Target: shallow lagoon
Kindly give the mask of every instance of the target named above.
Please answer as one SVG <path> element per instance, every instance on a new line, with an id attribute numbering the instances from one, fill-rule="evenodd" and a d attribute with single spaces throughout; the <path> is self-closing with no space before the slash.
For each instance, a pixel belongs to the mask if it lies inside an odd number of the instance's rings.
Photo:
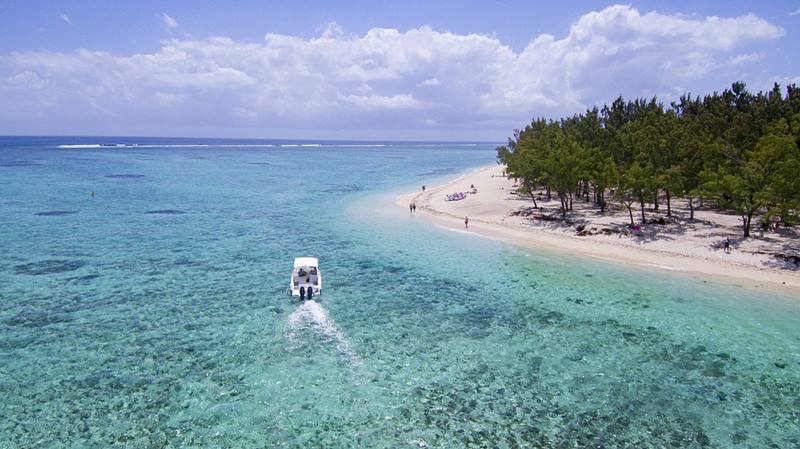
<path id="1" fill-rule="evenodd" d="M 390 205 L 393 193 L 431 183 L 494 160 L 493 145 L 420 145 L 280 147 L 281 142 L 256 142 L 272 147 L 209 140 L 207 147 L 175 147 L 186 141 L 129 139 L 140 147 L 56 148 L 58 144 L 95 143 L 91 139 L 0 139 L 0 347 L 0 447 L 496 447 L 796 447 L 800 443 L 800 303 L 794 298 L 540 252 L 528 252 L 470 235 L 437 229 Z M 293 256 L 320 256 L 326 284 L 318 303 L 291 303 L 285 289 Z"/>

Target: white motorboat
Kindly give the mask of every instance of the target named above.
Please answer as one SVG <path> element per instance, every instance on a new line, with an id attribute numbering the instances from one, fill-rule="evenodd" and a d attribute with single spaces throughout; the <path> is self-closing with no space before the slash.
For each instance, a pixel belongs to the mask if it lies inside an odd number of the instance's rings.
<path id="1" fill-rule="evenodd" d="M 301 299 L 310 298 L 321 293 L 322 281 L 317 258 L 311 257 L 299 257 L 295 259 L 290 281 L 290 292 L 291 296 L 301 297 Z"/>

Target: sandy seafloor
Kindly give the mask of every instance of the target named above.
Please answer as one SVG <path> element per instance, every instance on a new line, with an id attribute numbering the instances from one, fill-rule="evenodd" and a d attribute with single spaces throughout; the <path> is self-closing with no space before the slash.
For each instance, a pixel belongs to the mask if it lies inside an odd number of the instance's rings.
<path id="1" fill-rule="evenodd" d="M 187 141 L 134 140 L 140 147 L 56 149 L 59 144 L 91 144 L 99 140 L 4 138 L 0 142 L 0 378 L 0 447 L 501 447 L 653 447 L 784 448 L 800 446 L 800 303 L 794 295 L 577 257 L 550 250 L 527 249 L 433 226 L 393 205 L 396 195 L 424 184 L 435 185 L 460 172 L 494 161 L 493 145 L 421 145 L 285 147 L 274 141 L 255 147 L 212 141 L 205 147 L 166 147 Z M 285 292 L 293 256 L 319 256 L 326 289 L 315 302 L 293 303 Z"/>

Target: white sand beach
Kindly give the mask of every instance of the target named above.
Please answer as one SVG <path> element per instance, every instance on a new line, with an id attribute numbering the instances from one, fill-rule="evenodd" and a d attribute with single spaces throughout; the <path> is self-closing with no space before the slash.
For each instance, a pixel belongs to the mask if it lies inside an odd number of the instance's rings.
<path id="1" fill-rule="evenodd" d="M 643 269 L 681 272 L 699 279 L 720 278 L 744 287 L 773 289 L 800 295 L 800 269 L 794 261 L 784 257 L 799 254 L 800 235 L 792 229 L 761 232 L 755 229 L 753 238 L 742 240 L 739 216 L 701 207 L 695 209 L 695 220 L 691 220 L 684 200 L 672 201 L 672 218 L 666 217 L 666 205 L 662 204 L 659 211 L 646 210 L 647 219 L 665 217 L 664 224 L 650 223 L 640 226 L 639 232 L 632 232 L 627 226 L 630 222 L 628 211 L 617 204 L 610 204 L 610 209 L 602 215 L 590 201 L 575 199 L 572 213 L 568 214 L 566 223 L 560 220 L 559 203 L 555 197 L 549 202 L 543 194 L 537 195 L 538 209 L 534 209 L 530 196 L 518 194 L 513 180 L 503 176 L 503 166 L 491 165 L 462 175 L 444 185 L 428 187 L 424 190 L 399 196 L 396 200 L 397 205 L 407 208 L 410 203 L 417 204 L 417 214 L 440 226 L 465 231 L 464 218 L 469 217 L 469 232 L 521 246 L 544 249 L 635 266 Z M 478 192 L 458 201 L 445 201 L 445 195 L 459 192 L 468 192 L 473 184 Z M 731 251 L 727 254 L 722 245 L 726 238 L 730 239 Z M 634 220 L 639 225 L 640 213 L 637 206 L 634 210 Z"/>

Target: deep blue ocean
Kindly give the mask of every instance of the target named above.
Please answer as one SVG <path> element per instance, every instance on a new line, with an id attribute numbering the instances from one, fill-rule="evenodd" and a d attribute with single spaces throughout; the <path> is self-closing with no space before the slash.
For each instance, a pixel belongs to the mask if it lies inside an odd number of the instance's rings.
<path id="1" fill-rule="evenodd" d="M 437 228 L 392 205 L 397 194 L 440 183 L 465 170 L 495 162 L 494 144 L 47 137 L 2 137 L 0 149 L 0 448 L 355 448 L 800 448 L 800 298 L 539 251 L 530 251 L 471 235 Z M 303 304 L 286 294 L 294 256 L 318 256 L 324 278 L 323 294 Z"/>

